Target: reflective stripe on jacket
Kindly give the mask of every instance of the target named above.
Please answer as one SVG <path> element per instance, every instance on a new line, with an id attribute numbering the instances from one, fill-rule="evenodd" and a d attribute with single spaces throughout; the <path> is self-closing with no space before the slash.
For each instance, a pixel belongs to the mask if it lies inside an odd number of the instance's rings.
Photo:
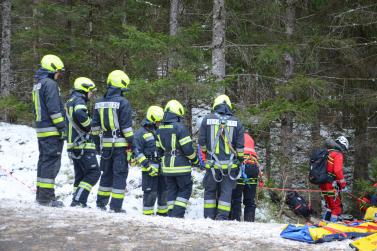
<path id="1" fill-rule="evenodd" d="M 88 136 L 89 136 L 91 120 L 88 113 L 87 104 L 86 106 L 87 99 L 85 95 L 77 91 L 73 91 L 70 99 L 66 102 L 67 114 L 70 118 L 66 120 L 68 129 L 67 134 L 67 150 L 82 149 L 95 150 L 95 146 Z M 80 134 L 75 128 L 75 127 L 80 130 Z M 74 127 L 71 121 L 72 121 L 75 125 Z"/>
<path id="2" fill-rule="evenodd" d="M 106 148 L 119 147 L 127 147 L 130 143 L 131 145 L 133 140 L 132 117 L 132 109 L 128 100 L 122 96 L 121 89 L 109 86 L 105 95 L 105 96 L 99 99 L 95 104 L 92 123 L 91 125 L 92 135 L 98 135 L 103 132 L 102 147 Z"/>
<path id="3" fill-rule="evenodd" d="M 57 82 L 53 78 L 54 74 L 44 69 L 39 69 L 35 77 L 36 82 L 33 87 L 32 94 L 32 99 L 34 107 L 35 125 L 37 133 L 37 137 L 42 138 L 40 137 L 59 136 L 66 129 L 65 120 L 65 115 L 64 106 L 60 96 L 60 91 Z"/>
<path id="4" fill-rule="evenodd" d="M 165 112 L 163 121 L 157 130 L 156 133 L 158 141 L 157 146 L 163 154 L 162 161 L 162 166 L 163 174 L 169 176 L 174 176 L 186 174 L 191 172 L 191 164 L 190 160 L 193 160 L 197 158 L 197 156 L 192 144 L 192 140 L 189 134 L 188 130 L 180 120 L 178 116 L 174 114 L 169 112 Z"/>

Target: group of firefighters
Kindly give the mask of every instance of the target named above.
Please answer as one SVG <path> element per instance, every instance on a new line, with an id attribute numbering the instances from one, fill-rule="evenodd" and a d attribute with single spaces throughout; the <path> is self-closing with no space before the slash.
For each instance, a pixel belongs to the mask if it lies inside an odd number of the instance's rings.
<path id="1" fill-rule="evenodd" d="M 132 107 L 124 95 L 131 81 L 126 73 L 120 70 L 112 71 L 108 76 L 106 94 L 95 102 L 92 117 L 89 116 L 87 104 L 96 89 L 94 82 L 87 77 L 79 77 L 74 82 L 70 98 L 65 105 L 61 102 L 60 91 L 57 81 L 62 77 L 64 65 L 60 58 L 54 55 L 45 55 L 36 74 L 32 93 L 39 151 L 36 200 L 39 204 L 54 207 L 62 207 L 63 203 L 56 199 L 54 190 L 56 177 L 59 171 L 64 140 L 67 140 L 67 150 L 74 164 L 74 191 L 71 206 L 86 206 L 89 193 L 94 185 L 99 181 L 96 204 L 99 209 L 107 210 L 108 203 L 112 212 L 125 212 L 122 208 L 125 192 L 130 156 L 134 157 L 141 166 L 143 198 L 143 215 L 167 215 L 171 217 L 183 218 L 192 192 L 192 166 L 206 171 L 203 181 L 204 187 L 204 217 L 219 220 L 241 220 L 242 197 L 245 205 L 244 221 L 255 221 L 255 195 L 259 172 L 257 157 L 251 137 L 246 133 L 240 121 L 232 112 L 232 104 L 228 96 L 220 95 L 214 101 L 211 113 L 204 118 L 200 126 L 198 141 L 202 155 L 195 150 L 189 131 L 182 122 L 186 109 L 176 100 L 170 100 L 164 108 L 157 106 L 149 107 L 139 129 L 134 133 L 132 126 Z M 329 159 L 326 170 L 336 176 L 336 184 L 342 189 L 346 184 L 343 174 L 343 154 L 348 148 L 348 140 L 343 135 L 329 145 Z M 328 207 L 323 219 L 336 221 L 342 211 L 340 195 L 335 198 L 331 191 L 334 191 L 333 183 L 320 185 Z M 101 157 L 99 166 L 96 157 L 98 153 Z M 155 202 L 158 208 L 155 213 Z"/>

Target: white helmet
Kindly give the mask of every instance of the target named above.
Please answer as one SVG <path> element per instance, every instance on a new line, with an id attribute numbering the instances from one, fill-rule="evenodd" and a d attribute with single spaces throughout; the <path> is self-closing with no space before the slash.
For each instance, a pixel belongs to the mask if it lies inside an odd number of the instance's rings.
<path id="1" fill-rule="evenodd" d="M 342 136 L 339 136 L 336 140 L 336 141 L 344 146 L 347 151 L 349 147 L 349 143 L 346 137 Z"/>

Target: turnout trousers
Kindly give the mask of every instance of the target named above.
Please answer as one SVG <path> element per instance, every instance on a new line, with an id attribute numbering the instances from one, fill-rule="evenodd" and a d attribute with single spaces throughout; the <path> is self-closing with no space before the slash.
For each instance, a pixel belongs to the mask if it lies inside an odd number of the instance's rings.
<path id="1" fill-rule="evenodd" d="M 89 194 L 92 188 L 98 181 L 101 173 L 100 172 L 98 164 L 96 157 L 95 151 L 84 150 L 83 155 L 78 159 L 73 158 L 74 169 L 75 175 L 74 184 L 74 188 L 73 201 L 79 202 L 86 205 Z M 80 154 L 80 150 L 74 150 L 73 153 L 76 157 Z"/>
<path id="2" fill-rule="evenodd" d="M 100 164 L 100 170 L 102 171 L 102 175 L 100 179 L 99 187 L 97 195 L 97 207 L 105 208 L 109 201 L 111 196 L 110 209 L 114 211 L 121 210 L 125 194 L 126 182 L 128 174 L 128 164 L 126 156 L 125 147 L 114 147 L 113 149 L 109 148 L 104 148 L 102 154 Z"/>
<path id="3" fill-rule="evenodd" d="M 177 176 L 166 176 L 167 194 L 168 216 L 170 217 L 183 218 L 187 207 L 188 202 L 192 192 L 192 188 L 193 184 L 191 176 L 191 172 L 190 173 Z"/>
<path id="4" fill-rule="evenodd" d="M 204 217 L 207 218 L 219 220 L 225 220 L 229 219 L 229 214 L 231 210 L 231 204 L 232 192 L 236 184 L 236 181 L 231 179 L 228 175 L 224 176 L 223 177 L 219 169 L 215 169 L 216 177 L 217 180 L 223 179 L 219 182 L 216 182 L 210 169 L 207 169 L 203 182 L 205 191 L 204 192 Z M 233 169 L 231 172 L 232 177 L 236 177 L 239 169 Z M 228 172 L 225 169 L 224 172 Z"/>
<path id="5" fill-rule="evenodd" d="M 256 208 L 255 199 L 257 185 L 258 181 L 259 169 L 257 165 L 247 164 L 246 163 L 244 173 L 247 177 L 238 180 L 236 188 L 232 191 L 232 198 L 230 219 L 240 221 L 242 213 L 242 199 L 243 197 L 244 211 L 244 221 L 254 222 L 255 218 L 255 212 Z"/>
<path id="6" fill-rule="evenodd" d="M 236 188 L 233 190 L 232 195 L 231 210 L 231 214 L 230 219 L 239 221 L 241 220 L 242 208 L 242 199 L 243 197 L 244 211 L 244 221 L 253 222 L 254 222 L 255 218 L 255 214 L 256 206 L 255 201 L 256 189 L 257 185 L 255 184 L 248 184 L 242 183 L 244 184 L 237 184 Z"/>
<path id="7" fill-rule="evenodd" d="M 166 177 L 159 174 L 159 176 L 151 176 L 146 172 L 142 172 L 142 189 L 144 193 L 143 198 L 143 215 L 153 215 L 156 201 L 158 206 L 157 209 L 157 215 L 166 216 L 168 212 L 167 201 Z"/>
<path id="8" fill-rule="evenodd" d="M 60 137 L 50 136 L 52 137 L 38 138 L 39 158 L 37 168 L 37 187 L 36 198 L 37 202 L 45 204 L 55 199 L 55 179 L 60 169 L 61 163 L 61 157 L 64 141 L 59 138 Z"/>

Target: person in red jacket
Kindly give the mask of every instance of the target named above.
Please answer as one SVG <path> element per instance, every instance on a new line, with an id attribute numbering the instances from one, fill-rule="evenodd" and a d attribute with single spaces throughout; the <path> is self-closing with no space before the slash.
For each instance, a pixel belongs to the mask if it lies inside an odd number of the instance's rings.
<path id="1" fill-rule="evenodd" d="M 377 183 L 376 183 L 372 186 L 376 189 L 375 190 L 374 192 L 366 192 L 363 196 L 363 197 L 359 199 L 357 203 L 359 208 L 361 212 L 365 213 L 368 207 L 373 206 L 377 206 Z"/>
<path id="2" fill-rule="evenodd" d="M 335 180 L 331 183 L 328 182 L 320 185 L 320 189 L 321 189 L 325 199 L 327 208 L 325 213 L 323 216 L 323 220 L 334 222 L 338 221 L 339 216 L 342 212 L 342 203 L 340 194 L 339 190 L 346 188 L 346 181 L 344 177 L 343 171 L 344 153 L 349 149 L 349 143 L 345 136 L 339 136 L 335 141 L 331 139 L 325 141 L 325 143 L 329 153 L 327 165 L 327 171 L 330 175 L 334 176 Z"/>
<path id="3" fill-rule="evenodd" d="M 241 178 L 237 180 L 237 185 L 232 192 L 231 211 L 230 215 L 230 219 L 240 221 L 242 213 L 242 207 L 241 203 L 245 204 L 244 211 L 244 221 L 254 222 L 255 218 L 255 214 L 256 206 L 255 202 L 256 188 L 258 183 L 259 167 L 258 161 L 258 157 L 255 150 L 253 137 L 252 138 L 245 129 L 244 138 L 245 143 L 244 146 L 244 169 L 243 167 Z"/>

